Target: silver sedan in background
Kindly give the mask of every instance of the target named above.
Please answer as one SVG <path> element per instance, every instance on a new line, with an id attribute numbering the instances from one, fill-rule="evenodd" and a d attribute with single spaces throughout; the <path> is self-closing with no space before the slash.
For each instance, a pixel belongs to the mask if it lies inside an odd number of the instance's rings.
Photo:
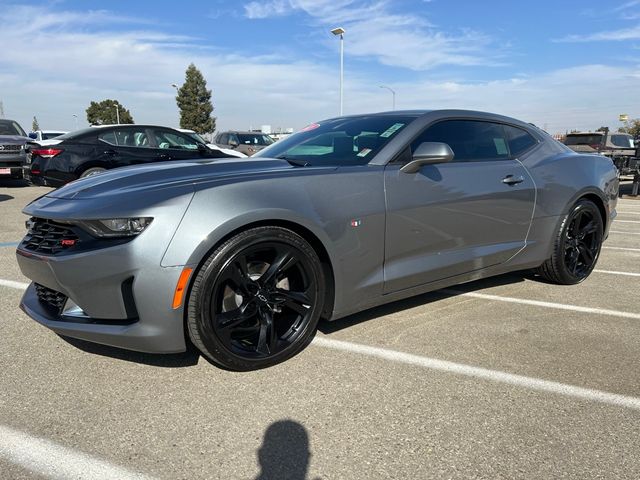
<path id="1" fill-rule="evenodd" d="M 320 318 L 332 320 L 391 301 L 456 284 L 516 270 L 533 269 L 545 280 L 561 284 L 578 284 L 592 272 L 615 213 L 619 182 L 612 161 L 602 156 L 577 154 L 528 123 L 493 114 L 457 110 L 392 112 L 336 118 L 315 123 L 243 161 L 222 159 L 173 162 L 119 169 L 72 183 L 32 202 L 23 210 L 29 217 L 27 234 L 17 249 L 19 267 L 32 281 L 20 305 L 31 318 L 62 335 L 145 352 L 180 352 L 191 342 L 218 366 L 236 371 L 267 367 L 297 354 L 311 341 Z"/>

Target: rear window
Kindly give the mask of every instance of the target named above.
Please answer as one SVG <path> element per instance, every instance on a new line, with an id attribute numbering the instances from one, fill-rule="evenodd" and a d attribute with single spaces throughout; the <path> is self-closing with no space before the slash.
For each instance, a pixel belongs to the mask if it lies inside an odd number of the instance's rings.
<path id="1" fill-rule="evenodd" d="M 507 133 L 511 155 L 516 156 L 524 152 L 536 144 L 537 140 L 525 130 L 520 128 L 514 127 L 506 124 L 504 127 Z"/>
<path id="2" fill-rule="evenodd" d="M 568 134 L 565 140 L 565 145 L 600 145 L 602 141 L 603 135 L 601 134 Z"/>
<path id="3" fill-rule="evenodd" d="M 16 135 L 20 136 L 27 137 L 26 132 L 22 129 L 18 123 L 10 120 L 0 121 L 0 135 Z"/>
<path id="4" fill-rule="evenodd" d="M 615 134 L 611 136 L 611 143 L 617 147 L 626 148 L 634 148 L 634 138 L 629 135 L 623 135 Z"/>

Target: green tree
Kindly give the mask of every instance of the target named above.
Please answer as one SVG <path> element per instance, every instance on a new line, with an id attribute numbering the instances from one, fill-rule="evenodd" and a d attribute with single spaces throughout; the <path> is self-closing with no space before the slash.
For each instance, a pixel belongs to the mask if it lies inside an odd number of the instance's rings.
<path id="1" fill-rule="evenodd" d="M 598 132 L 608 132 L 610 130 L 609 127 L 606 127 L 602 126 L 600 127 L 594 131 Z"/>
<path id="2" fill-rule="evenodd" d="M 185 82 L 178 90 L 176 101 L 180 111 L 180 127 L 193 130 L 199 134 L 208 134 L 215 132 L 215 118 L 211 116 L 214 108 L 211 100 L 212 92 L 206 88 L 206 81 L 201 73 L 192 62 L 188 67 L 186 71 Z"/>
<path id="3" fill-rule="evenodd" d="M 619 129 L 619 132 L 631 134 L 635 138 L 640 136 L 640 119 L 633 119 L 625 121 L 624 126 Z"/>
<path id="4" fill-rule="evenodd" d="M 100 102 L 91 101 L 90 105 L 86 110 L 87 120 L 90 125 L 97 125 L 114 124 L 118 123 L 118 116 L 120 124 L 133 124 L 134 121 L 128 109 L 124 107 L 116 100 L 107 99 Z"/>
<path id="5" fill-rule="evenodd" d="M 36 116 L 34 116 L 32 122 L 32 132 L 34 132 L 40 130 L 40 127 L 37 119 Z"/>

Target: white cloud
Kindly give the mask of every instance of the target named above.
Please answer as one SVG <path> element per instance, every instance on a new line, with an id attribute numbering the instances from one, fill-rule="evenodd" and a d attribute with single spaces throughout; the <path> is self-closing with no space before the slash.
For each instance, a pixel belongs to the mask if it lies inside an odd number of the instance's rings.
<path id="1" fill-rule="evenodd" d="M 582 42 L 605 41 L 620 41 L 640 39 L 640 25 L 633 27 L 607 31 L 603 31 L 584 35 L 571 35 L 555 40 L 557 42 Z"/>
<path id="2" fill-rule="evenodd" d="M 291 12 L 293 8 L 287 0 L 273 0 L 264 2 L 253 1 L 245 5 L 244 6 L 246 17 L 250 19 L 261 19 L 276 16 L 282 16 Z"/>
<path id="3" fill-rule="evenodd" d="M 345 48 L 351 56 L 376 59 L 384 64 L 418 71 L 431 69 L 443 65 L 460 65 L 465 66 L 497 64 L 496 48 L 489 50 L 493 40 L 487 35 L 470 30 L 465 30 L 455 33 L 445 33 L 439 30 L 426 19 L 424 11 L 420 11 L 420 7 L 410 13 L 398 13 L 391 2 L 384 0 L 270 0 L 262 2 L 253 1 L 245 6 L 248 18 L 258 19 L 301 12 L 327 30 L 338 25 L 345 28 Z"/>
<path id="4" fill-rule="evenodd" d="M 0 66 L 0 95 L 6 114 L 28 128 L 35 114 L 43 128 L 74 128 L 73 113 L 84 123 L 85 110 L 91 100 L 117 99 L 130 109 L 137 122 L 178 126 L 178 115 L 171 83 L 181 83 L 187 65 L 193 61 L 203 73 L 211 89 L 219 128 L 245 128 L 266 124 L 276 127 L 301 127 L 313 121 L 336 115 L 338 108 L 338 66 L 281 56 L 247 57 L 240 54 L 229 55 L 214 47 L 205 47 L 195 39 L 164 33 L 150 24 L 137 25 L 107 12 L 60 12 L 58 16 L 39 7 L 0 10 Z M 493 111 L 536 123 L 555 131 L 577 128 L 596 128 L 604 124 L 614 127 L 618 113 L 640 116 L 640 112 L 629 111 L 630 99 L 636 98 L 640 75 L 639 68 L 593 65 L 560 70 L 529 77 L 525 76 L 484 82 L 436 81 L 421 73 L 422 80 L 385 82 L 397 92 L 397 107 L 403 109 L 426 108 L 465 108 Z M 347 64 L 345 82 L 345 113 L 356 113 L 386 110 L 392 106 L 389 92 L 379 88 L 379 81 Z M 47 24 L 48 28 L 31 28 L 28 24 L 36 19 Z M 373 47 L 362 41 L 358 47 L 362 55 Z M 104 30 L 104 26 L 116 22 L 119 26 L 117 31 Z M 329 2 L 320 1 L 318 6 L 328 9 Z M 350 32 L 358 31 L 352 24 Z"/>

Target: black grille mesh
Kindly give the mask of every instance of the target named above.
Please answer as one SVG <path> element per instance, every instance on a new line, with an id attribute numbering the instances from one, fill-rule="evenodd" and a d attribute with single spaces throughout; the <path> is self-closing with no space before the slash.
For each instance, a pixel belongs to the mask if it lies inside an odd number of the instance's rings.
<path id="1" fill-rule="evenodd" d="M 40 302 L 44 304 L 48 307 L 52 309 L 57 315 L 61 312 L 67 299 L 65 295 L 57 291 L 50 289 L 39 284 L 35 283 L 36 292 Z"/>
<path id="2" fill-rule="evenodd" d="M 28 227 L 28 231 L 23 241 L 23 248 L 35 252 L 50 254 L 56 254 L 70 247 L 62 244 L 63 240 L 78 242 L 78 237 L 69 226 L 57 223 L 51 220 L 41 219 L 33 217 L 27 223 Z"/>

